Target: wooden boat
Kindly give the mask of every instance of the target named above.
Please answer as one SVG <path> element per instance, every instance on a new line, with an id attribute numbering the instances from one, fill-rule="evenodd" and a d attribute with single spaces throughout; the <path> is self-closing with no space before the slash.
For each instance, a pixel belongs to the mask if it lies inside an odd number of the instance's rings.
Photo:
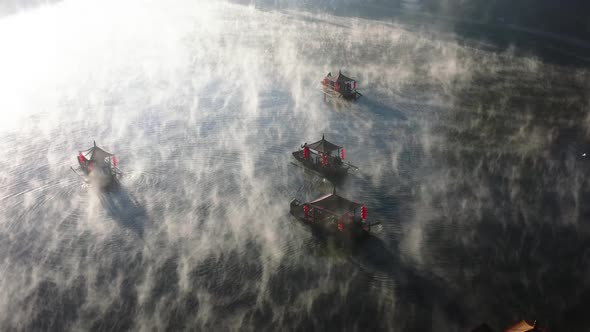
<path id="1" fill-rule="evenodd" d="M 77 158 L 79 165 L 77 169 L 71 168 L 78 175 L 87 183 L 93 184 L 103 188 L 114 184 L 118 182 L 118 178 L 122 175 L 121 171 L 117 168 L 117 159 L 115 155 L 97 146 L 95 141 L 94 146 L 87 150 L 79 151 Z"/>
<path id="2" fill-rule="evenodd" d="M 321 197 L 306 203 L 301 203 L 298 199 L 293 199 L 290 204 L 290 213 L 301 222 L 311 227 L 315 230 L 329 234 L 334 234 L 352 238 L 361 238 L 370 234 L 371 226 L 377 225 L 378 223 L 371 224 L 366 221 L 366 209 L 363 204 L 351 201 L 341 196 L 337 195 L 334 188 L 332 193 Z"/>
<path id="3" fill-rule="evenodd" d="M 538 327 L 536 320 L 531 324 L 524 320 L 522 320 L 506 328 L 503 332 L 546 332 L 546 329 Z M 487 324 L 484 323 L 471 330 L 471 332 L 494 332 L 494 330 Z"/>
<path id="4" fill-rule="evenodd" d="M 361 97 L 363 95 L 356 90 L 357 85 L 357 81 L 344 75 L 339 71 L 338 75 L 334 76 L 330 73 L 323 79 L 322 84 L 322 91 L 326 96 L 334 98 L 342 98 L 348 100 L 355 100 Z"/>
<path id="5" fill-rule="evenodd" d="M 544 332 L 545 330 L 538 327 L 537 325 L 537 321 L 535 320 L 532 325 L 527 322 L 528 321 L 522 320 L 512 325 L 505 330 L 505 332 Z"/>
<path id="6" fill-rule="evenodd" d="M 349 163 L 344 163 L 344 148 L 325 140 L 324 134 L 321 140 L 310 144 L 304 143 L 299 150 L 292 153 L 295 159 L 302 163 L 302 165 L 314 171 L 331 180 L 337 180 L 348 174 L 349 170 L 358 170 L 357 167 Z M 331 154 L 335 152 L 335 155 Z"/>

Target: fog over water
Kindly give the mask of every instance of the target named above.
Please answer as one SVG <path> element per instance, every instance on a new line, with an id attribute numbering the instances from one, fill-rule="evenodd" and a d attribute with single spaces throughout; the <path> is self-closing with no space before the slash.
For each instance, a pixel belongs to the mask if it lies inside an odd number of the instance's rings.
<path id="1" fill-rule="evenodd" d="M 585 314 L 590 305 L 590 71 L 587 65 L 569 65 L 466 37 L 442 26 L 290 8 L 261 7 L 214 1 L 63 1 L 0 16 L 0 290 L 0 330 L 32 331 L 39 330 L 315 330 L 466 331 L 486 321 L 495 331 L 521 319 L 537 320 L 554 331 L 590 328 Z M 310 199 L 332 190 L 332 184 L 294 165 L 291 153 L 303 143 L 316 141 L 322 136 L 346 148 L 346 158 L 361 169 L 336 189 L 340 194 L 368 206 L 368 219 L 383 223 L 379 233 L 353 249 L 318 238 L 288 215 L 291 198 Z M 68 167 L 76 165 L 76 154 L 94 142 L 117 155 L 123 174 L 121 191 L 101 192 L 84 184 Z M 363 96 L 356 104 L 325 102 L 319 86 L 324 74 L 340 70 L 357 79 Z"/>

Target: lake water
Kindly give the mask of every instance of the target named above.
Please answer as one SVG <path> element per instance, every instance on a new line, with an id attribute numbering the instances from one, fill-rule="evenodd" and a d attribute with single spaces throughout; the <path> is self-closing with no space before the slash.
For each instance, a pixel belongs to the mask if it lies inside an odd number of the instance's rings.
<path id="1" fill-rule="evenodd" d="M 66 1 L 0 17 L 0 92 L 0 330 L 318 330 L 465 331 L 485 322 L 497 331 L 520 319 L 536 320 L 552 330 L 590 329 L 586 316 L 590 301 L 590 69 L 586 66 L 565 63 L 461 34 L 447 27 L 415 21 L 362 18 L 327 12 L 249 6 L 212 1 L 144 2 L 86 2 Z M 383 224 L 374 237 L 351 249 L 320 239 L 288 215 L 291 198 L 310 199 L 332 190 L 331 183 L 294 165 L 291 152 L 323 136 L 346 149 L 346 158 L 360 169 L 336 190 L 339 194 L 367 205 L 368 219 Z M 121 191 L 101 192 L 84 184 L 68 167 L 76 165 L 77 151 L 87 149 L 94 142 L 117 155 L 123 174 Z M 358 80 L 363 97 L 353 104 L 325 101 L 318 87 L 324 74 L 340 70 Z M 406 5 L 417 9 L 416 1 L 404 1 Z"/>

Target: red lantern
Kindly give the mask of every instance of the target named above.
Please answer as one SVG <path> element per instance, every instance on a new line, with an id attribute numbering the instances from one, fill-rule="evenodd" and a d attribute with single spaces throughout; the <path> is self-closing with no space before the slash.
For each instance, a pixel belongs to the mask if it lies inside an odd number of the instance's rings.
<path id="1" fill-rule="evenodd" d="M 338 222 L 338 229 L 341 233 L 343 230 L 343 226 L 345 225 L 341 222 Z"/>
<path id="2" fill-rule="evenodd" d="M 84 163 L 84 155 L 83 157 L 82 153 L 79 153 L 78 159 L 81 165 L 82 164 Z"/>
<path id="3" fill-rule="evenodd" d="M 327 156 L 324 152 L 322 155 L 322 164 L 323 166 L 327 166 L 328 161 L 327 160 Z"/>
<path id="4" fill-rule="evenodd" d="M 309 155 L 309 149 L 306 145 L 303 150 L 304 159 L 308 159 Z"/>
<path id="5" fill-rule="evenodd" d="M 309 212 L 309 207 L 308 205 L 304 205 L 303 208 L 304 216 L 307 220 Z"/>
<path id="6" fill-rule="evenodd" d="M 341 148 L 340 151 L 341 160 L 344 160 L 345 158 L 344 152 L 344 148 Z"/>
<path id="7" fill-rule="evenodd" d="M 366 218 L 366 208 L 367 207 L 363 206 L 361 208 L 361 217 L 364 221 Z"/>
<path id="8" fill-rule="evenodd" d="M 117 165 L 117 160 L 116 156 L 113 155 L 111 159 L 112 159 L 112 163 L 115 168 Z"/>

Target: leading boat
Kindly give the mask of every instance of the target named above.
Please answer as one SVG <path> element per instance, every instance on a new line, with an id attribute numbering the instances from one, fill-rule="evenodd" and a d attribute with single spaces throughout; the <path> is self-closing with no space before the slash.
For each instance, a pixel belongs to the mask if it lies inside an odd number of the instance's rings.
<path id="1" fill-rule="evenodd" d="M 336 194 L 335 186 L 332 193 L 318 198 L 310 202 L 302 203 L 298 199 L 293 199 L 290 204 L 290 213 L 300 221 L 316 230 L 330 234 L 340 235 L 355 239 L 362 238 L 369 235 L 372 227 L 380 223 L 368 223 L 366 220 L 367 213 L 366 208 L 363 204 L 352 201 Z"/>
<path id="2" fill-rule="evenodd" d="M 95 141 L 93 147 L 79 152 L 77 158 L 79 166 L 76 170 L 72 166 L 71 169 L 88 183 L 96 185 L 101 188 L 107 187 L 117 183 L 122 173 L 117 166 L 117 159 L 115 155 L 97 146 Z"/>
<path id="3" fill-rule="evenodd" d="M 357 167 L 349 163 L 344 162 L 344 148 L 330 142 L 325 139 L 323 134 L 321 140 L 310 144 L 304 143 L 299 150 L 292 153 L 293 157 L 303 164 L 302 165 L 314 171 L 331 180 L 339 180 L 348 174 L 349 170 L 358 170 Z"/>

